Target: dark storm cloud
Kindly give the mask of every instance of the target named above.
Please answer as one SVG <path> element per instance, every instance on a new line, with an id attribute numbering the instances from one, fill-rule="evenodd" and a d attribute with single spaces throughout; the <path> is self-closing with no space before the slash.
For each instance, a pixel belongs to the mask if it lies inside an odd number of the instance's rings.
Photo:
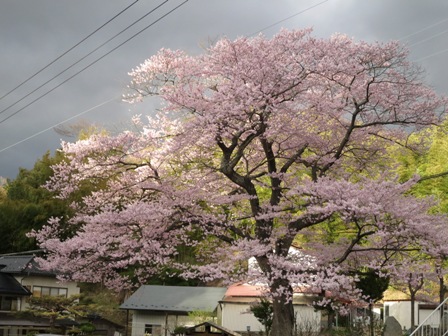
<path id="1" fill-rule="evenodd" d="M 430 56 L 447 48 L 448 21 L 432 27 L 428 27 L 446 18 L 448 6 L 445 1 L 391 0 L 305 0 L 191 0 L 182 7 L 77 76 L 0 125 L 0 176 L 14 178 L 20 167 L 31 168 L 35 161 L 48 150 L 54 151 L 59 145 L 61 136 L 51 130 L 51 126 L 72 117 L 70 124 L 80 119 L 112 127 L 125 124 L 133 113 L 151 113 L 153 104 L 130 106 L 118 101 L 104 103 L 124 93 L 129 78 L 126 73 L 162 48 L 183 49 L 190 53 L 200 53 L 203 47 L 223 36 L 231 38 L 247 36 L 291 16 L 291 18 L 262 32 L 268 36 L 275 34 L 282 26 L 291 29 L 313 27 L 314 35 L 327 37 L 336 32 L 344 33 L 357 39 L 385 41 L 403 38 L 416 32 L 420 32 L 401 41 L 410 45 L 411 53 L 410 58 L 417 61 L 426 69 L 429 83 L 442 93 L 448 92 L 445 82 L 446 74 L 444 61 L 448 53 Z M 6 0 L 0 4 L 0 97 L 47 64 L 115 15 L 133 1 L 89 0 L 65 1 L 43 0 Z M 47 80 L 59 73 L 162 2 L 140 0 L 132 8 L 28 83 L 0 101 L 0 112 Z M 172 0 L 117 38 L 29 97 L 0 115 L 1 121 L 109 51 L 180 3 Z M 73 117 L 102 103 L 106 104 L 78 117 Z M 22 141 L 39 132 L 43 133 L 26 141 Z"/>

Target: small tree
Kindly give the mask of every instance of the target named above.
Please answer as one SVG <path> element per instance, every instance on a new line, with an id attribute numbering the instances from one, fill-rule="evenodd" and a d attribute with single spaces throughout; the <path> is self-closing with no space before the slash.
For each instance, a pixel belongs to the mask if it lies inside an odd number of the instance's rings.
<path id="1" fill-rule="evenodd" d="M 29 300 L 29 306 L 28 311 L 32 314 L 36 316 L 47 318 L 49 319 L 50 327 L 50 331 L 54 332 L 55 328 L 56 320 L 60 318 L 65 318 L 69 317 L 73 318 L 76 316 L 81 315 L 80 310 L 78 310 L 79 304 L 78 306 L 79 295 L 73 295 L 69 297 L 58 296 L 54 296 L 44 295 L 46 296 L 37 297 L 31 296 Z"/>
<path id="2" fill-rule="evenodd" d="M 216 316 L 216 314 L 214 312 L 210 311 L 199 310 L 195 310 L 195 311 L 188 312 L 188 315 L 190 319 L 194 320 L 194 323 L 198 324 L 209 321 L 214 320 L 214 319 Z"/>
<path id="3" fill-rule="evenodd" d="M 273 319 L 273 308 L 272 304 L 269 300 L 265 298 L 261 298 L 259 302 L 255 303 L 250 306 L 250 310 L 256 318 L 264 327 L 266 336 L 269 336 L 272 327 Z"/>

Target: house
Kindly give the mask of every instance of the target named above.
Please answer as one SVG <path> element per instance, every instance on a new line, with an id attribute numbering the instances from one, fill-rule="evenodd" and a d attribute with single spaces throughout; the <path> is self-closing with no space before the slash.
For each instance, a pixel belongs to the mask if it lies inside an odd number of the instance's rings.
<path id="1" fill-rule="evenodd" d="M 54 296 L 67 296 L 76 295 L 80 293 L 80 289 L 75 282 L 68 282 L 62 283 L 58 281 L 54 272 L 45 271 L 39 268 L 32 255 L 23 255 L 19 256 L 4 256 L 0 257 L 0 336 L 7 336 L 24 335 L 31 331 L 43 332 L 48 331 L 50 326 L 48 320 L 33 318 L 18 317 L 17 312 L 25 312 L 29 306 L 28 299 L 31 295 L 39 297 L 47 295 Z M 75 322 L 65 321 L 59 321 L 59 325 L 63 330 L 70 326 Z"/>
<path id="2" fill-rule="evenodd" d="M 212 312 L 216 311 L 219 301 L 225 296 L 226 288 L 218 287 L 201 287 L 169 286 L 143 285 L 123 303 L 119 308 L 132 311 L 132 334 L 129 336 L 169 336 L 177 326 L 193 326 L 198 323 L 189 313 L 198 312 Z"/>
<path id="3" fill-rule="evenodd" d="M 218 320 L 223 327 L 241 333 L 249 331 L 258 332 L 264 331 L 264 327 L 255 317 L 250 310 L 251 305 L 255 304 L 266 294 L 263 290 L 263 286 L 256 286 L 242 283 L 233 285 L 229 287 L 219 305 Z M 320 311 L 315 311 L 312 305 L 319 293 L 315 292 L 308 288 L 302 288 L 296 287 L 293 297 L 293 303 L 296 322 L 298 330 L 304 331 L 320 332 L 322 323 L 322 316 Z"/>

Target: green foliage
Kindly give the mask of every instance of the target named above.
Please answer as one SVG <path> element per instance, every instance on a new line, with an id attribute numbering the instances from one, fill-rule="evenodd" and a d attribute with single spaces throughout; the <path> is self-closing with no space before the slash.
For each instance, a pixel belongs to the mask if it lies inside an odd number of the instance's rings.
<path id="1" fill-rule="evenodd" d="M 6 253 L 23 251 L 37 249 L 34 241 L 26 236 L 26 233 L 33 229 L 40 229 L 47 221 L 51 216 L 63 216 L 69 212 L 67 202 L 62 200 L 54 199 L 52 194 L 41 186 L 53 175 L 50 166 L 62 160 L 62 154 L 57 153 L 52 157 L 48 151 L 42 158 L 37 161 L 31 170 L 21 168 L 15 180 L 8 181 L 6 185 L 1 189 L 0 196 L 0 235 L 3 239 L 0 248 L 0 253 Z"/>
<path id="2" fill-rule="evenodd" d="M 2 244 L 0 244 L 0 254 L 33 250 L 38 248 L 33 239 L 27 237 L 27 233 L 33 230 L 39 230 L 42 226 L 47 224 L 49 218 L 54 217 L 60 217 L 66 219 L 73 215 L 72 211 L 69 205 L 73 200 L 80 198 L 93 188 L 89 181 L 85 182 L 79 192 L 75 193 L 72 199 L 68 200 L 55 199 L 53 193 L 42 187 L 53 174 L 51 166 L 60 162 L 66 159 L 58 150 L 53 156 L 48 152 L 43 155 L 30 170 L 21 168 L 17 176 L 14 180 L 8 180 L 6 184 L 0 187 L 0 237 L 2 237 Z"/>
<path id="3" fill-rule="evenodd" d="M 273 308 L 272 303 L 268 300 L 264 298 L 262 298 L 258 303 L 251 305 L 250 310 L 254 315 L 259 322 L 265 327 L 265 332 L 267 336 L 269 336 L 272 327 L 273 321 Z"/>
<path id="4" fill-rule="evenodd" d="M 359 281 L 357 281 L 356 286 L 361 290 L 363 295 L 367 296 L 371 301 L 376 302 L 382 299 L 385 292 L 389 286 L 389 277 L 385 276 L 380 276 L 377 271 L 369 268 L 358 271 L 358 277 Z"/>
<path id="5" fill-rule="evenodd" d="M 60 318 L 74 318 L 82 314 L 79 308 L 79 295 L 73 295 L 69 297 L 59 296 L 47 296 L 37 297 L 31 296 L 29 299 L 29 307 L 27 311 L 28 312 L 35 316 L 46 318 L 48 318 L 50 322 L 50 327 L 53 331 L 55 324 L 56 320 Z"/>
<path id="6" fill-rule="evenodd" d="M 125 293 L 118 294 L 98 284 L 88 284 L 80 283 L 81 295 L 79 303 L 86 315 L 93 313 L 113 322 L 124 325 L 126 321 L 126 315 L 125 311 L 119 309 L 119 305 L 120 305 Z"/>
<path id="7" fill-rule="evenodd" d="M 440 204 L 433 211 L 448 213 L 448 175 L 442 175 L 448 171 L 448 124 L 446 121 L 443 125 L 426 130 L 409 139 L 410 144 L 425 142 L 428 149 L 424 152 L 414 152 L 398 150 L 393 151 L 392 154 L 396 159 L 399 164 L 397 172 L 401 181 L 407 180 L 414 175 L 418 175 L 424 179 L 414 186 L 411 193 L 415 196 L 420 197 L 434 196 Z M 431 176 L 439 176 L 435 178 L 425 179 Z"/>
<path id="8" fill-rule="evenodd" d="M 85 322 L 87 323 L 82 323 L 79 327 L 80 331 L 84 334 L 92 334 L 96 329 L 95 325 L 91 324 L 93 323 Z"/>
<path id="9" fill-rule="evenodd" d="M 184 335 L 187 329 L 185 326 L 176 326 L 174 329 L 172 334 L 175 335 Z"/>
<path id="10" fill-rule="evenodd" d="M 216 314 L 214 312 L 210 311 L 197 310 L 188 313 L 189 318 L 191 319 L 197 324 L 212 320 L 216 317 Z"/>

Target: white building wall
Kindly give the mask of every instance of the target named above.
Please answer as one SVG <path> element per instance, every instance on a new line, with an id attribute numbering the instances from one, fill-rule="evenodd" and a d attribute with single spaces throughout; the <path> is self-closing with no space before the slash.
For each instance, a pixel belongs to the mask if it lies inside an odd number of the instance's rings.
<path id="1" fill-rule="evenodd" d="M 16 280 L 23 286 L 29 288 L 33 292 L 33 286 L 37 286 L 57 288 L 62 288 L 67 289 L 67 297 L 74 295 L 80 295 L 80 288 L 76 282 L 62 282 L 55 278 L 51 277 L 31 275 L 32 276 L 15 276 Z M 25 310 L 29 307 L 27 302 L 26 297 L 19 302 L 18 310 Z"/>
<path id="2" fill-rule="evenodd" d="M 433 328 L 438 328 L 440 324 L 440 311 L 433 313 L 433 310 L 429 309 L 419 309 L 419 315 L 417 323 L 419 324 L 424 322 L 425 320 L 425 325 L 429 325 Z"/>
<path id="3" fill-rule="evenodd" d="M 250 311 L 250 303 L 243 303 L 221 302 L 221 325 L 226 328 L 238 332 L 246 332 L 250 327 L 250 330 L 255 332 L 264 331 L 264 327 L 255 317 Z"/>
<path id="4" fill-rule="evenodd" d="M 322 317 L 321 315 L 321 311 L 315 311 L 314 307 L 303 305 L 294 305 L 294 309 L 296 321 L 297 329 L 303 332 L 312 332 L 316 333 L 321 331 L 321 321 Z"/>
<path id="5" fill-rule="evenodd" d="M 395 317 L 400 324 L 402 328 L 410 329 L 411 325 L 411 301 L 386 301 L 384 305 L 386 317 L 391 316 Z M 414 320 L 417 325 L 419 321 L 418 312 L 418 305 L 422 302 L 415 302 Z"/>
<path id="6" fill-rule="evenodd" d="M 246 332 L 250 327 L 250 331 L 257 332 L 264 331 L 264 327 L 255 317 L 250 311 L 250 303 L 239 303 L 221 302 L 221 311 L 220 322 L 223 327 L 238 332 Z M 302 305 L 294 305 L 294 311 L 296 319 L 297 328 L 302 331 L 319 332 L 321 328 L 321 312 L 319 311 L 315 312 L 313 307 Z"/>
<path id="7" fill-rule="evenodd" d="M 160 330 L 156 330 L 151 336 L 163 336 L 168 335 L 178 326 L 193 326 L 198 323 L 194 321 L 187 315 L 180 315 L 170 314 L 166 315 L 163 313 L 156 313 L 145 311 L 141 311 L 137 310 L 133 311 L 132 322 L 132 331 L 131 336 L 145 336 L 145 326 L 148 325 L 160 326 Z"/>
<path id="8" fill-rule="evenodd" d="M 20 282 L 22 286 L 25 286 L 31 288 L 31 291 L 34 285 L 39 286 L 51 287 L 62 288 L 67 288 L 68 292 L 68 297 L 72 295 L 76 295 L 80 294 L 80 289 L 76 282 L 62 282 L 57 279 L 52 277 L 36 276 L 17 276 L 16 279 Z"/>
<path id="9" fill-rule="evenodd" d="M 164 315 L 155 315 L 148 312 L 142 311 L 134 311 L 132 318 L 132 332 L 131 336 L 144 336 L 145 325 L 149 324 L 154 325 L 160 325 L 162 330 L 160 335 L 151 335 L 154 336 L 160 336 L 164 335 L 164 331 L 166 318 Z"/>

